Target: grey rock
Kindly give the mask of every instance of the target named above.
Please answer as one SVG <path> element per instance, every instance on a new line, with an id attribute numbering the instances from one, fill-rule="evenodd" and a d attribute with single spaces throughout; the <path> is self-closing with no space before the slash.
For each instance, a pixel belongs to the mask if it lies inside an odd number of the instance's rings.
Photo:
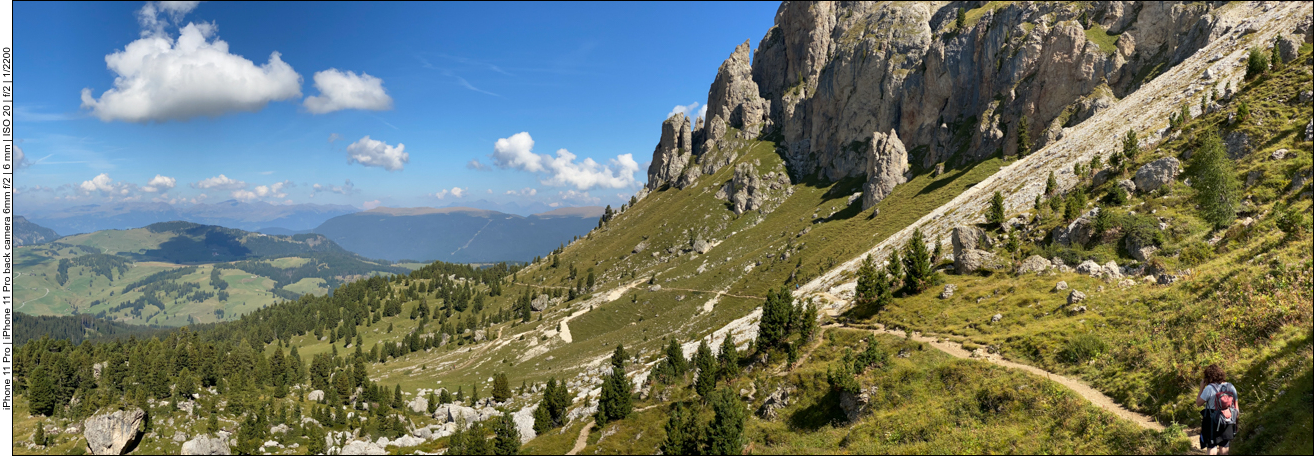
<path id="1" fill-rule="evenodd" d="M 1117 263 L 1111 260 L 1102 266 L 1102 277 L 1113 280 L 1122 279 L 1122 274 L 1121 269 Z"/>
<path id="2" fill-rule="evenodd" d="M 344 455 L 384 455 L 388 454 L 387 450 L 378 444 L 373 442 L 363 441 L 353 441 L 342 447 L 339 454 Z"/>
<path id="3" fill-rule="evenodd" d="M 172 440 L 178 443 L 182 443 L 188 440 L 186 433 L 177 430 L 173 436 Z"/>
<path id="4" fill-rule="evenodd" d="M 473 332 L 473 338 L 474 342 L 481 342 L 485 340 L 486 336 L 486 330 L 482 329 L 478 329 Z"/>
<path id="5" fill-rule="evenodd" d="M 540 294 L 531 301 L 531 307 L 533 311 L 541 311 L 547 308 L 550 303 L 550 297 L 545 294 Z"/>
<path id="6" fill-rule="evenodd" d="M 1019 266 L 1017 270 L 1017 274 L 1021 275 L 1025 274 L 1042 272 L 1052 267 L 1051 262 L 1038 255 L 1032 255 L 1024 260 Z"/>
<path id="7" fill-rule="evenodd" d="M 1277 39 L 1275 44 L 1281 57 L 1283 62 L 1291 62 L 1297 58 L 1301 42 L 1296 38 L 1285 35 L 1280 35 Z"/>
<path id="8" fill-rule="evenodd" d="M 1074 244 L 1079 245 L 1083 245 L 1087 244 L 1091 241 L 1094 234 L 1094 220 L 1100 209 L 1096 207 L 1079 217 L 1068 225 L 1064 226 L 1056 227 L 1052 234 L 1053 241 L 1061 245 L 1066 246 Z"/>
<path id="9" fill-rule="evenodd" d="M 1133 249 L 1129 249 L 1133 257 L 1139 261 L 1144 262 L 1148 261 L 1154 253 L 1158 251 L 1158 247 L 1152 246 L 1144 246 Z"/>
<path id="10" fill-rule="evenodd" d="M 1310 141 L 1314 141 L 1314 119 L 1308 122 L 1305 132 L 1306 136 L 1305 137 L 1305 141 L 1309 142 Z"/>
<path id="11" fill-rule="evenodd" d="M 131 409 L 116 411 L 112 413 L 93 416 L 85 420 L 83 434 L 87 442 L 87 449 L 89 453 L 97 455 L 114 455 L 123 454 L 126 445 L 138 436 L 146 415 L 141 409 L 131 408 Z"/>
<path id="12" fill-rule="evenodd" d="M 1309 177 L 1303 173 L 1297 175 L 1293 177 L 1292 182 L 1288 189 L 1289 192 L 1294 192 L 1303 188 L 1304 188 L 1309 181 Z"/>
<path id="13" fill-rule="evenodd" d="M 1085 300 L 1088 297 L 1083 293 L 1076 290 L 1072 290 L 1069 295 L 1067 300 L 1068 304 L 1073 305 L 1077 304 Z"/>
<path id="14" fill-rule="evenodd" d="M 760 97 L 759 88 L 752 75 L 751 59 L 752 55 L 748 40 L 740 44 L 720 67 L 709 91 L 708 97 L 707 114 L 709 125 L 714 125 L 709 130 L 707 139 L 714 141 L 723 139 L 725 131 L 716 126 L 719 119 L 726 127 L 739 129 L 743 138 L 754 138 L 767 127 L 770 102 Z"/>
<path id="15" fill-rule="evenodd" d="M 270 433 L 280 434 L 288 432 L 291 428 L 285 424 L 280 424 L 270 429 Z"/>
<path id="16" fill-rule="evenodd" d="M 1100 277 L 1104 272 L 1104 268 L 1097 263 L 1091 260 L 1085 260 L 1075 268 L 1077 273 L 1088 275 L 1092 277 Z"/>
<path id="17" fill-rule="evenodd" d="M 634 248 L 632 252 L 636 254 L 641 253 L 648 247 L 648 242 L 645 240 L 637 244 Z"/>
<path id="18" fill-rule="evenodd" d="M 1002 318 L 1002 314 L 997 313 L 991 317 L 991 323 L 995 323 L 999 322 Z"/>
<path id="19" fill-rule="evenodd" d="M 663 122 L 660 140 L 653 153 L 653 159 L 648 171 L 648 182 L 646 187 L 650 190 L 656 190 L 667 184 L 676 184 L 689 162 L 693 156 L 692 135 L 690 131 L 690 120 L 683 114 L 678 113 Z"/>
<path id="20" fill-rule="evenodd" d="M 693 251 L 699 254 L 706 254 L 713 247 L 710 243 L 702 239 L 698 239 L 693 242 L 691 247 Z"/>
<path id="21" fill-rule="evenodd" d="M 1117 182 L 1117 187 L 1123 190 L 1129 195 L 1131 195 L 1135 193 L 1137 189 L 1136 184 L 1130 179 L 1124 179 Z"/>
<path id="22" fill-rule="evenodd" d="M 945 165 L 942 161 L 941 163 L 937 163 L 933 172 L 933 177 L 939 177 L 945 173 Z"/>
<path id="23" fill-rule="evenodd" d="M 1181 171 L 1180 162 L 1175 158 L 1169 157 L 1160 159 L 1150 162 L 1138 169 L 1135 175 L 1134 180 L 1137 189 L 1143 192 L 1152 192 L 1167 184 L 1171 183 Z"/>
<path id="24" fill-rule="evenodd" d="M 1161 285 L 1169 285 L 1178 281 L 1178 277 L 1176 275 L 1168 274 L 1159 274 L 1156 278 L 1157 283 Z"/>
<path id="25" fill-rule="evenodd" d="M 1224 138 L 1227 149 L 1228 156 L 1234 160 L 1238 160 L 1250 152 L 1250 139 L 1248 135 L 1242 131 L 1238 130 L 1234 130 Z"/>
<path id="26" fill-rule="evenodd" d="M 972 226 L 958 226 L 953 229 L 951 235 L 951 243 L 953 247 L 953 253 L 956 259 L 966 250 L 986 250 L 992 247 L 991 243 L 984 231 L 979 228 Z"/>
<path id="27" fill-rule="evenodd" d="M 906 174 L 909 169 L 907 152 L 896 131 L 892 129 L 888 134 L 874 132 L 867 145 L 868 153 L 865 169 L 868 180 L 863 186 L 862 198 L 863 202 L 863 210 L 869 209 L 890 194 L 896 185 L 906 182 Z"/>
<path id="28" fill-rule="evenodd" d="M 429 404 L 428 400 L 425 396 L 417 394 L 406 406 L 414 412 L 422 414 L 427 413 Z"/>
<path id="29" fill-rule="evenodd" d="M 846 206 L 850 206 L 856 201 L 861 200 L 863 192 L 856 192 L 848 197 L 846 204 Z"/>
<path id="30" fill-rule="evenodd" d="M 954 294 L 957 288 L 956 284 L 946 284 L 942 292 L 939 296 L 940 299 L 947 299 L 951 298 Z"/>
<path id="31" fill-rule="evenodd" d="M 520 434 L 522 444 L 527 443 L 537 436 L 534 426 L 534 420 L 533 415 L 539 405 L 525 406 L 512 415 L 513 420 Z"/>
<path id="32" fill-rule="evenodd" d="M 474 408 L 453 404 L 446 404 L 438 407 L 432 416 L 441 424 L 451 422 L 460 422 L 471 423 L 479 420 L 480 414 Z"/>
<path id="33" fill-rule="evenodd" d="M 324 391 L 320 390 L 314 390 L 307 394 L 307 400 L 312 401 L 320 401 L 324 399 L 325 395 Z"/>
<path id="34" fill-rule="evenodd" d="M 1084 313 L 1088 310 L 1086 306 L 1074 306 L 1069 309 L 1069 313 L 1074 314 Z"/>
<path id="35" fill-rule="evenodd" d="M 763 404 L 758 410 L 758 415 L 764 419 L 769 420 L 774 420 L 778 418 L 778 411 L 786 407 L 790 404 L 790 389 L 782 387 L 778 387 L 774 392 L 765 399 Z"/>
<path id="36" fill-rule="evenodd" d="M 404 435 L 395 440 L 389 441 L 384 446 L 410 447 L 416 446 L 425 443 L 426 439 L 408 435 Z M 384 438 L 379 439 L 383 440 Z"/>
<path id="37" fill-rule="evenodd" d="M 860 390 L 856 393 L 845 391 L 840 391 L 840 405 L 849 423 L 855 422 L 868 412 L 872 394 L 876 391 L 876 386 Z"/>
<path id="38" fill-rule="evenodd" d="M 961 253 L 963 254 L 955 256 L 955 269 L 958 274 L 968 274 L 983 269 L 999 269 L 1006 265 L 995 254 L 981 250 L 966 250 Z"/>
<path id="39" fill-rule="evenodd" d="M 230 455 L 232 452 L 227 443 L 227 439 L 220 437 L 212 437 L 203 434 L 195 437 L 182 444 L 181 451 L 181 455 Z"/>
<path id="40" fill-rule="evenodd" d="M 1271 155 L 1271 160 L 1280 160 L 1284 159 L 1289 151 L 1285 148 L 1281 148 L 1274 151 Z"/>
<path id="41" fill-rule="evenodd" d="M 662 286 L 660 284 L 656 284 L 649 287 L 649 291 L 652 292 L 657 292 L 662 290 Z"/>
<path id="42" fill-rule="evenodd" d="M 1067 283 L 1064 281 L 1058 281 L 1055 287 L 1055 290 L 1058 291 L 1066 290 L 1069 288 Z"/>

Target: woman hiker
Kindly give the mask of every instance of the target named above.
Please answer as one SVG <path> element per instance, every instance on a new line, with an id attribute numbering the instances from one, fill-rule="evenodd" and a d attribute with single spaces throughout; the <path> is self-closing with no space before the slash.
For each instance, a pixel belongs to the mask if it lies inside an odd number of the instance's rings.
<path id="1" fill-rule="evenodd" d="M 1203 406 L 1200 439 L 1201 447 L 1210 455 L 1228 455 L 1230 443 L 1236 431 L 1237 416 L 1239 412 L 1237 401 L 1237 392 L 1234 386 L 1226 381 L 1226 374 L 1220 366 L 1214 364 L 1205 368 L 1199 394 L 1195 402 L 1197 406 Z"/>

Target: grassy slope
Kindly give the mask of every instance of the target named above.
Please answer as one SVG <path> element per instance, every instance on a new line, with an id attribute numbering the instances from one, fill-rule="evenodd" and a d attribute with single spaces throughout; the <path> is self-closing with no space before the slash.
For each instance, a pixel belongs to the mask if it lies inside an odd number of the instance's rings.
<path id="1" fill-rule="evenodd" d="M 1295 101 L 1298 91 L 1311 89 L 1308 48 L 1297 65 L 1289 65 L 1270 79 L 1243 86 L 1238 100 L 1188 125 L 1184 134 L 1139 157 L 1140 164 L 1165 156 L 1178 156 L 1194 147 L 1191 138 L 1209 128 L 1237 129 L 1250 135 L 1254 151 L 1237 161 L 1237 175 L 1243 184 L 1251 171 L 1262 174 L 1253 186 L 1243 189 L 1252 203 L 1242 215 L 1257 218 L 1254 227 L 1229 229 L 1217 248 L 1205 248 L 1207 260 L 1201 263 L 1178 255 L 1186 248 L 1200 248 L 1213 234 L 1195 212 L 1191 200 L 1194 190 L 1180 183 L 1159 194 L 1136 197 L 1120 208 L 1104 207 L 1115 212 L 1151 213 L 1168 221 L 1167 241 L 1159 258 L 1171 270 L 1191 270 L 1182 283 L 1167 287 L 1140 285 L 1129 288 L 1076 274 L 1019 277 L 1000 273 L 989 276 L 952 276 L 947 280 L 959 287 L 953 299 L 939 300 L 932 293 L 901 299 L 874 320 L 892 325 L 956 336 L 980 345 L 996 346 L 1008 356 L 1054 370 L 1079 375 L 1122 403 L 1166 421 L 1199 426 L 1194 401 L 1201 366 L 1217 362 L 1225 366 L 1243 395 L 1248 417 L 1238 444 L 1245 452 L 1308 453 L 1314 449 L 1311 433 L 1311 377 L 1314 342 L 1311 335 L 1312 276 L 1310 234 L 1289 238 L 1277 229 L 1271 210 L 1275 203 L 1289 204 L 1310 217 L 1310 198 L 1287 192 L 1293 175 L 1310 173 L 1312 145 L 1302 139 L 1304 126 L 1311 116 L 1311 107 Z M 1111 244 L 1070 250 L 1068 255 L 1123 264 L 1133 261 Z M 1052 290 L 1058 280 L 1087 294 L 1090 312 L 1071 316 L 1066 293 Z M 1251 103 L 1252 119 L 1236 127 L 1223 125 L 1240 101 Z M 1041 211 L 1043 233 L 1061 223 L 1048 209 Z M 1284 161 L 1269 160 L 1272 151 L 1283 147 L 1291 151 Z M 1050 256 L 1058 251 L 1037 246 L 1029 252 Z M 1091 195 L 1103 196 L 1113 182 L 1096 188 Z M 1003 315 L 1001 322 L 990 324 L 992 314 Z"/>

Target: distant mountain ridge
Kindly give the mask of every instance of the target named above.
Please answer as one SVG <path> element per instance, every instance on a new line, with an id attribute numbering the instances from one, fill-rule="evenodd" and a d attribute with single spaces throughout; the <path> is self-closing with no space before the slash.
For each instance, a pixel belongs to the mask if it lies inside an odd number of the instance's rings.
<path id="1" fill-rule="evenodd" d="M 310 229 L 333 217 L 360 211 L 354 207 L 346 205 L 329 205 L 311 204 L 279 205 L 262 202 L 247 203 L 233 200 L 223 202 L 185 206 L 178 206 L 160 202 L 152 203 L 142 202 L 84 205 L 48 211 L 35 211 L 27 215 L 32 222 L 62 233 L 87 233 L 111 229 L 130 229 L 143 227 L 155 223 L 174 221 L 183 221 L 252 231 L 265 227 L 276 226 L 296 231 Z"/>
<path id="2" fill-rule="evenodd" d="M 53 241 L 61 237 L 55 231 L 28 221 L 24 216 L 16 216 L 13 223 L 15 245 L 20 246 L 38 244 Z"/>
<path id="3" fill-rule="evenodd" d="M 366 257 L 398 261 L 404 259 L 423 261 L 439 260 L 456 263 L 481 263 L 505 261 L 527 261 L 547 253 L 596 227 L 598 218 L 604 213 L 604 208 L 589 206 L 557 209 L 540 214 L 524 216 L 467 207 L 429 208 L 379 208 L 332 218 L 312 231 L 321 234 L 346 249 Z"/>

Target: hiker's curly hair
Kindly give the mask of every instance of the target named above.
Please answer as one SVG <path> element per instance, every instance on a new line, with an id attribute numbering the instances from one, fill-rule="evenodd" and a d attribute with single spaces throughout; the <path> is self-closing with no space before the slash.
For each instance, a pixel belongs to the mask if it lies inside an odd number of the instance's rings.
<path id="1" fill-rule="evenodd" d="M 1215 384 L 1224 382 L 1226 379 L 1226 374 L 1220 366 L 1216 364 L 1212 364 L 1204 369 L 1204 378 L 1207 384 Z"/>

